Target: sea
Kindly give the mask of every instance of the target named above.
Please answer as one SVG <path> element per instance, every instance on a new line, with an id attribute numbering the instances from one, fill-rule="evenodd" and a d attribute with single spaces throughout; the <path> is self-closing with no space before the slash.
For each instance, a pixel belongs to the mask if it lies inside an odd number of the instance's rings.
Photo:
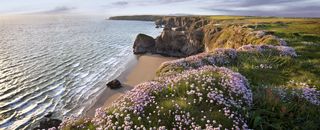
<path id="1" fill-rule="evenodd" d="M 8 130 L 23 129 L 29 129 L 38 122 L 47 112 L 53 112 L 56 118 L 61 118 L 72 115 L 77 116 L 83 115 L 85 110 L 93 103 L 99 92 L 103 91 L 107 87 L 103 85 L 97 86 L 96 84 L 106 78 L 110 80 L 118 76 L 121 72 L 125 70 L 128 63 L 133 56 L 132 47 L 136 36 L 140 33 L 156 36 L 160 34 L 161 30 L 156 29 L 153 22 L 131 21 L 119 21 L 107 20 L 102 16 L 68 15 L 45 15 L 36 14 L 32 15 L 13 15 L 0 16 L 0 129 Z"/>

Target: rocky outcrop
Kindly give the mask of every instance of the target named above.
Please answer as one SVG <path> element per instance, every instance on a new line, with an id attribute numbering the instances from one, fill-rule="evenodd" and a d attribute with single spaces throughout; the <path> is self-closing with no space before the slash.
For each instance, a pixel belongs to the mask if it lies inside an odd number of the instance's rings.
<path id="1" fill-rule="evenodd" d="M 138 34 L 138 35 L 135 40 L 134 44 L 133 49 L 134 54 L 143 54 L 149 52 L 151 53 L 154 52 L 155 43 L 155 39 L 150 36 L 143 34 Z"/>
<path id="2" fill-rule="evenodd" d="M 45 129 L 46 130 L 50 128 L 55 128 L 57 129 L 62 122 L 61 120 L 57 119 L 52 119 L 51 116 L 52 118 L 52 113 L 48 113 L 48 114 L 44 116 L 44 118 L 40 120 L 40 125 L 37 127 L 33 129 L 36 130 L 41 130 Z"/>
<path id="3" fill-rule="evenodd" d="M 188 33 L 184 31 L 175 31 L 170 28 L 165 28 L 161 34 L 161 35 L 154 39 L 151 37 L 144 34 L 139 34 L 136 39 L 134 43 L 133 50 L 135 54 L 139 54 L 150 53 L 159 54 L 167 56 L 183 57 L 195 54 L 202 52 L 204 47 L 202 43 L 203 34 L 202 29 L 200 29 L 194 30 Z"/>
<path id="4" fill-rule="evenodd" d="M 188 32 L 182 31 L 176 31 L 169 29 L 165 29 L 161 34 L 161 35 L 156 38 L 156 52 L 162 54 L 166 54 L 172 56 L 176 56 L 180 57 L 187 56 L 199 53 L 199 52 L 203 51 L 202 37 L 203 33 L 202 34 L 202 29 L 199 29 Z"/>
<path id="5" fill-rule="evenodd" d="M 130 16 L 113 16 L 108 19 L 111 20 L 130 20 L 145 21 L 155 21 L 162 18 L 164 16 L 150 15 L 134 15 Z"/>
<path id="6" fill-rule="evenodd" d="M 262 31 L 257 31 L 244 25 L 226 25 L 214 24 L 213 21 L 208 20 L 206 17 L 164 17 L 155 21 L 156 27 L 164 27 L 163 31 L 160 36 L 156 37 L 154 43 L 152 38 L 148 36 L 139 34 L 136 39 L 134 46 L 134 54 L 147 53 L 147 52 L 171 56 L 180 57 L 184 57 L 196 54 L 205 51 L 210 52 L 216 48 L 232 48 L 236 49 L 244 45 L 286 45 L 285 41 L 274 36 L 268 32 Z"/>
<path id="7" fill-rule="evenodd" d="M 182 27 L 186 29 L 184 30 L 188 30 L 191 29 L 191 30 L 199 28 L 204 26 L 208 24 L 209 22 L 209 20 L 205 17 L 197 17 L 179 16 L 173 17 L 167 16 L 169 17 L 164 17 L 155 21 L 155 23 L 157 26 L 164 27 L 173 28 L 178 27 Z"/>
<path id="8" fill-rule="evenodd" d="M 119 80 L 115 79 L 116 80 L 113 80 L 107 83 L 107 87 L 109 87 L 111 89 L 117 89 L 122 87 L 121 82 Z"/>
<path id="9" fill-rule="evenodd" d="M 164 17 L 155 21 L 156 26 L 164 28 L 160 36 L 155 38 L 154 42 L 152 42 L 152 38 L 150 36 L 139 34 L 136 39 L 134 45 L 133 49 L 135 54 L 148 53 L 154 53 L 168 56 L 183 57 L 192 55 L 204 51 L 204 45 L 202 41 L 204 35 L 202 27 L 209 22 L 203 17 Z"/>

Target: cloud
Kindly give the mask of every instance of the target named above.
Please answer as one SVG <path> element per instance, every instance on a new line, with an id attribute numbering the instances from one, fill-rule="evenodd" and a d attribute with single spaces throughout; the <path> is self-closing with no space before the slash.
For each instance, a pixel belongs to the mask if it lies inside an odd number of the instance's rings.
<path id="1" fill-rule="evenodd" d="M 263 5 L 275 5 L 282 4 L 293 3 L 301 1 L 302 0 L 241 0 L 237 1 L 239 5 L 237 6 L 242 7 L 249 7 Z"/>
<path id="2" fill-rule="evenodd" d="M 111 15 L 120 15 L 143 14 L 183 14 L 224 15 L 246 15 L 269 16 L 289 16 L 312 17 L 320 17 L 320 8 L 320 4 L 319 0 L 104 0 L 63 0 L 29 0 L 27 1 L 15 0 L 1 2 L 2 8 L 0 8 L 0 12 L 37 12 L 47 10 L 46 13 L 63 13 L 68 12 L 93 13 Z"/>
<path id="3" fill-rule="evenodd" d="M 125 6 L 129 5 L 134 6 L 156 6 L 160 5 L 173 4 L 181 2 L 186 2 L 191 1 L 193 0 L 132 0 L 128 1 L 119 1 L 108 4 L 109 5 L 105 5 L 102 7 L 108 7 L 121 6 Z"/>
<path id="4" fill-rule="evenodd" d="M 125 1 L 120 1 L 111 3 L 113 5 L 120 6 L 124 6 L 129 4 L 129 2 Z"/>
<path id="5" fill-rule="evenodd" d="M 75 7 L 60 6 L 59 6 L 57 7 L 56 7 L 50 10 L 45 11 L 42 13 L 66 13 L 76 9 Z"/>
<path id="6" fill-rule="evenodd" d="M 159 3 L 169 4 L 172 3 L 183 2 L 192 1 L 190 0 L 158 0 Z"/>
<path id="7" fill-rule="evenodd" d="M 307 0 L 303 1 L 299 0 L 270 0 L 266 1 L 250 0 L 240 0 L 238 1 L 231 0 L 227 1 L 210 2 L 203 6 L 201 8 L 205 10 L 210 11 L 220 12 L 224 14 L 231 15 L 242 15 L 263 16 L 280 16 L 301 17 L 320 17 L 320 14 L 315 12 L 320 12 L 320 3 L 316 0 Z"/>

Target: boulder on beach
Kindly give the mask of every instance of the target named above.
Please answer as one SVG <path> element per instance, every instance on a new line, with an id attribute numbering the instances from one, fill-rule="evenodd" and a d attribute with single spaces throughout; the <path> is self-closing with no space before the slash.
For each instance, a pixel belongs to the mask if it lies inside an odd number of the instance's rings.
<path id="1" fill-rule="evenodd" d="M 62 122 L 61 120 L 57 119 L 53 119 L 51 118 L 53 113 L 51 112 L 49 113 L 43 117 L 40 121 L 40 125 L 37 127 L 33 129 L 36 130 L 40 130 L 52 128 L 58 128 L 59 126 Z"/>
<path id="2" fill-rule="evenodd" d="M 107 83 L 107 87 L 109 87 L 111 89 L 117 89 L 122 87 L 121 82 L 119 80 L 115 79 L 116 80 L 113 80 Z"/>
<path id="3" fill-rule="evenodd" d="M 152 52 L 154 49 L 155 45 L 155 41 L 153 37 L 143 34 L 138 34 L 135 40 L 133 48 L 133 52 L 136 54 L 143 54 L 148 52 Z"/>

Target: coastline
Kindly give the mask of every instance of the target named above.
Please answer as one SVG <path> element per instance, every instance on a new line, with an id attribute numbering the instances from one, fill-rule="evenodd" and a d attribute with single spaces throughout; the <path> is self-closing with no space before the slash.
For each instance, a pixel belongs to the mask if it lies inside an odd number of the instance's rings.
<path id="1" fill-rule="evenodd" d="M 99 82 L 97 85 L 105 87 L 105 89 L 99 93 L 97 97 L 92 104 L 85 112 L 84 115 L 86 117 L 94 117 L 95 111 L 97 108 L 102 107 L 107 107 L 111 105 L 113 101 L 117 100 L 120 97 L 126 92 L 134 88 L 134 86 L 147 81 L 151 80 L 155 78 L 157 69 L 163 62 L 177 59 L 178 58 L 170 57 L 166 57 L 159 55 L 134 55 L 134 57 L 129 59 L 129 61 L 126 65 L 125 71 L 121 72 L 119 76 L 114 76 L 123 84 L 122 88 L 116 89 L 111 89 L 107 87 L 106 86 L 107 81 L 106 79 Z"/>

